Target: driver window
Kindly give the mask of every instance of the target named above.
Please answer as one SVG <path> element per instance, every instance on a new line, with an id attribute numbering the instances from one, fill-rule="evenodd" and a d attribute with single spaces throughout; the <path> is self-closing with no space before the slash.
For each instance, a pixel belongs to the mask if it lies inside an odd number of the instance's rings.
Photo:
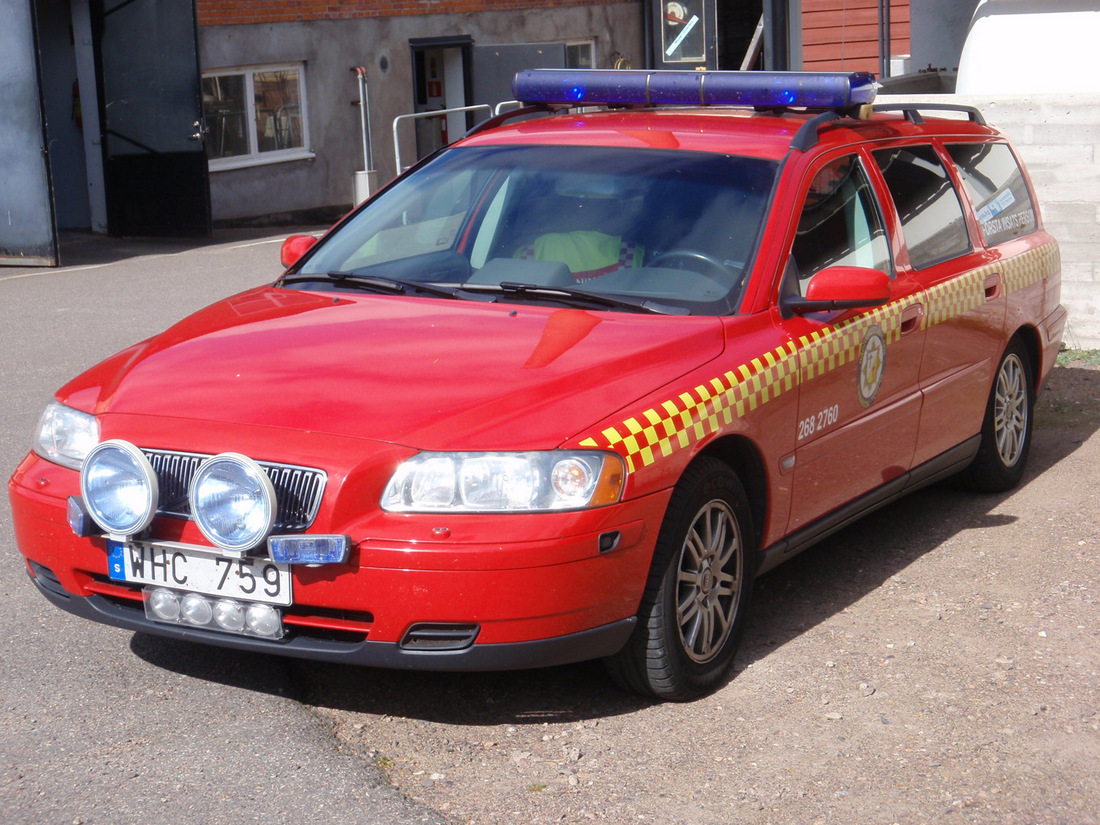
<path id="1" fill-rule="evenodd" d="M 873 268 L 888 273 L 892 272 L 889 247 L 869 180 L 858 156 L 850 155 L 831 161 L 817 171 L 811 182 L 799 221 L 787 270 L 797 283 L 788 286 L 802 296 L 812 276 L 826 267 L 840 265 Z"/>

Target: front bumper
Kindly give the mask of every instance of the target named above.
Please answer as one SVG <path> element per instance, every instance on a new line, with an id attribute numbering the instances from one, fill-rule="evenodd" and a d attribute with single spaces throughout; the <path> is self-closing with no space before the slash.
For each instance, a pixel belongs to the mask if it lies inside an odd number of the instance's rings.
<path id="1" fill-rule="evenodd" d="M 34 583 L 49 601 L 75 615 L 134 631 L 245 650 L 387 668 L 434 670 L 497 670 L 556 665 L 610 655 L 622 647 L 631 632 L 649 568 L 658 524 L 668 500 L 664 494 L 581 514 L 548 514 L 534 533 L 522 530 L 532 517 L 481 518 L 458 531 L 459 539 L 428 544 L 414 516 L 401 519 L 419 540 L 371 537 L 368 528 L 347 530 L 355 544 L 350 564 L 293 568 L 294 604 L 284 611 L 285 638 L 267 640 L 153 621 L 145 616 L 140 587 L 114 581 L 107 576 L 106 542 L 99 537 L 79 538 L 69 529 L 64 508 L 76 474 L 29 456 L 9 482 L 16 538 Z M 193 524 L 175 522 L 173 540 L 193 538 Z M 612 550 L 600 541 L 610 533 L 620 537 Z M 322 533 L 335 525 L 314 526 Z"/>
<path id="2" fill-rule="evenodd" d="M 400 643 L 368 640 L 344 641 L 293 635 L 277 642 L 152 622 L 145 617 L 141 602 L 127 603 L 98 594 L 82 597 L 66 592 L 49 568 L 31 563 L 32 579 L 41 594 L 56 606 L 79 617 L 138 632 L 235 649 L 314 660 L 392 669 L 442 671 L 493 671 L 553 666 L 599 658 L 613 654 L 625 644 L 637 621 L 633 616 L 596 628 L 551 638 L 509 643 L 472 644 L 457 650 L 417 650 Z"/>

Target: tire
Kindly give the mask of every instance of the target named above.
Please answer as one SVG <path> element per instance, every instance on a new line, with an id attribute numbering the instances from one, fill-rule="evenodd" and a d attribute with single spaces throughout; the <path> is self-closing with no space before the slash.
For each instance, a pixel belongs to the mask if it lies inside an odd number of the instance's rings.
<path id="1" fill-rule="evenodd" d="M 964 479 L 970 488 L 985 492 L 1001 492 L 1014 488 L 1022 478 L 1030 449 L 1033 419 L 1034 381 L 1030 360 L 1024 347 L 1018 339 L 1013 339 L 1003 355 L 996 372 L 983 423 L 980 448 L 971 465 L 964 473 Z"/>
<path id="2" fill-rule="evenodd" d="M 704 456 L 687 469 L 674 491 L 656 543 L 653 560 L 638 614 L 638 624 L 623 649 L 605 661 L 611 676 L 625 689 L 664 700 L 687 701 L 706 694 L 717 686 L 731 665 L 743 631 L 754 570 L 755 552 L 750 510 L 744 489 L 735 473 L 721 461 Z"/>

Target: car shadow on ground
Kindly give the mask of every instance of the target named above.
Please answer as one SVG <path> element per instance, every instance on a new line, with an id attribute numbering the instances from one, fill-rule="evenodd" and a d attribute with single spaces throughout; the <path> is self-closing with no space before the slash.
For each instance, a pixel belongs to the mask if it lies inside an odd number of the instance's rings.
<path id="1" fill-rule="evenodd" d="M 654 703 L 618 689 L 597 662 L 534 670 L 485 673 L 450 673 L 389 671 L 236 653 L 138 634 L 131 645 L 135 654 L 156 665 L 188 676 L 291 697 L 307 705 L 362 714 L 404 717 L 449 724 L 473 725 L 565 723 L 632 713 Z M 916 492 L 872 514 L 761 577 L 755 584 L 750 619 L 730 678 L 872 592 L 962 530 L 993 528 L 1011 522 L 1015 517 L 993 512 L 1012 494 L 984 495 L 963 491 L 948 481 Z M 1050 469 L 1100 429 L 1100 370 L 1058 369 L 1037 411 L 1037 427 L 1025 483 Z"/>

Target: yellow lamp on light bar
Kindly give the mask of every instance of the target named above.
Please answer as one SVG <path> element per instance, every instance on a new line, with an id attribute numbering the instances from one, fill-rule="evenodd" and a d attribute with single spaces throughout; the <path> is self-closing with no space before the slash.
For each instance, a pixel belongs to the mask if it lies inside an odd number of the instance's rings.
<path id="1" fill-rule="evenodd" d="M 553 103 L 577 105 L 617 104 L 716 105 L 768 108 L 804 108 L 818 110 L 844 110 L 870 103 L 875 99 L 876 85 L 874 76 L 866 72 L 843 73 L 789 72 L 596 70 L 536 69 L 517 72 L 512 86 L 516 99 L 526 103 Z"/>

